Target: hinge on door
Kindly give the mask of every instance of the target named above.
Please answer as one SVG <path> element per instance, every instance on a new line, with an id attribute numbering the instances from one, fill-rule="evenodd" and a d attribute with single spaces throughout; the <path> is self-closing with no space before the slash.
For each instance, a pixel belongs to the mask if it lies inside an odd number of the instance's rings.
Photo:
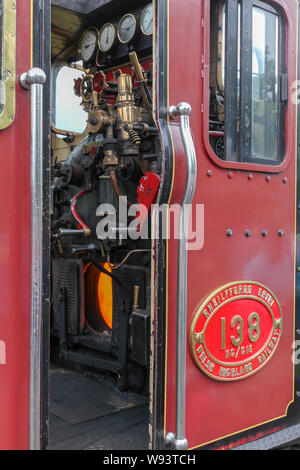
<path id="1" fill-rule="evenodd" d="M 281 73 L 280 82 L 280 98 L 282 102 L 284 102 L 288 101 L 288 74 L 286 73 L 282 74 Z"/>

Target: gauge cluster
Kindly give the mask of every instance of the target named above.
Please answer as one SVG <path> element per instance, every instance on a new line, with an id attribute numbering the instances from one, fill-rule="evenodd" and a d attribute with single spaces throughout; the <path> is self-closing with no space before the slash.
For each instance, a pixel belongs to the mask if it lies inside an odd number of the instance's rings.
<path id="1" fill-rule="evenodd" d="M 78 52 L 80 59 L 82 59 L 85 65 L 92 65 L 95 61 L 98 66 L 108 66 L 114 57 L 114 61 L 122 58 L 132 50 L 144 50 L 152 47 L 153 19 L 153 9 L 152 2 L 145 7 L 136 11 L 127 13 L 114 21 L 108 22 L 104 24 L 94 25 L 86 29 L 82 35 L 79 44 Z"/>
<path id="2" fill-rule="evenodd" d="M 88 28 L 83 34 L 80 41 L 79 54 L 81 58 L 84 62 L 88 62 L 95 58 L 96 53 L 97 49 L 98 36 L 98 32 L 96 28 Z"/>

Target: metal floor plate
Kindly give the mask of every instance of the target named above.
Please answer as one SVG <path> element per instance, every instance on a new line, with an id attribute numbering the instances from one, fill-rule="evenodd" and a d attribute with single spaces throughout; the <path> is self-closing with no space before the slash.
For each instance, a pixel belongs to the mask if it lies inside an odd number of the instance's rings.
<path id="1" fill-rule="evenodd" d="M 72 371 L 61 369 L 54 369 L 51 373 L 50 416 L 50 442 L 49 449 L 66 450 L 97 449 L 119 450 L 126 449 L 148 449 L 148 404 L 144 397 L 131 393 L 119 392 L 107 378 L 95 380 L 83 377 Z"/>

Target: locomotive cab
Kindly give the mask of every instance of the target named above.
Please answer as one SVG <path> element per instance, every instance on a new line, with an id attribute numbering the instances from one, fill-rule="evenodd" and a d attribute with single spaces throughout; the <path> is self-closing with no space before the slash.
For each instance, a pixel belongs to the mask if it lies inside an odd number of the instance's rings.
<path id="1" fill-rule="evenodd" d="M 137 406 L 147 402 L 150 358 L 151 264 L 152 256 L 151 231 L 151 204 L 155 204 L 160 184 L 161 170 L 161 147 L 153 110 L 154 65 L 153 60 L 153 3 L 133 0 L 128 2 L 98 2 L 81 2 L 74 10 L 69 2 L 52 2 L 52 36 L 51 193 L 51 293 L 52 297 L 51 318 L 51 358 L 57 366 L 51 373 L 53 400 L 58 400 L 56 386 L 60 389 L 65 376 L 59 372 L 58 365 L 90 376 L 102 374 L 119 390 L 131 390 L 137 394 Z M 84 399 L 89 400 L 88 391 Z"/>

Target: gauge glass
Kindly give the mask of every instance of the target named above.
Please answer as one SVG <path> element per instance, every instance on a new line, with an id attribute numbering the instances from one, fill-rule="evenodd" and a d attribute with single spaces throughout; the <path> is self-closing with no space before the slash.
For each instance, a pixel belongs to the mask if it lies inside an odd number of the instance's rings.
<path id="1" fill-rule="evenodd" d="M 143 11 L 141 18 L 141 29 L 144 35 L 152 35 L 153 31 L 153 8 L 152 4 L 149 4 Z"/>
<path id="2" fill-rule="evenodd" d="M 85 63 L 91 60 L 95 53 L 97 48 L 97 30 L 95 29 L 87 29 L 83 34 L 80 41 L 80 46 L 79 50 L 81 57 Z"/>
<path id="3" fill-rule="evenodd" d="M 99 36 L 99 49 L 103 52 L 108 52 L 112 47 L 115 41 L 116 34 L 115 27 L 110 23 L 108 23 L 103 26 L 100 31 Z"/>
<path id="4" fill-rule="evenodd" d="M 136 18 L 131 14 L 126 14 L 120 21 L 118 28 L 118 37 L 121 43 L 126 43 L 130 42 L 133 38 L 136 32 L 137 22 L 136 23 Z"/>

